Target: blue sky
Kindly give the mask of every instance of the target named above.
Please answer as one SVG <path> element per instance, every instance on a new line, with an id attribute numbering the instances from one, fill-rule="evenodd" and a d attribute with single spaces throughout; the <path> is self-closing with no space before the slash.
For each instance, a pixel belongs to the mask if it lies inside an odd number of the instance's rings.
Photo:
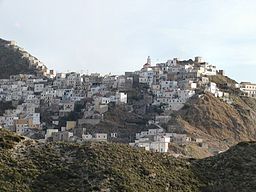
<path id="1" fill-rule="evenodd" d="M 0 0 L 0 37 L 6 39 L 15 41 L 41 60 L 50 68 L 60 71 L 82 71 L 119 74 L 140 69 L 145 62 L 147 55 L 151 56 L 153 63 L 163 62 L 174 57 L 185 59 L 194 58 L 194 56 L 203 56 L 209 63 L 214 64 L 219 68 L 225 70 L 226 74 L 239 81 L 249 81 L 256 82 L 255 74 L 256 70 L 256 10 L 256 0 L 250 0 L 151 0 L 44 0 Z"/>

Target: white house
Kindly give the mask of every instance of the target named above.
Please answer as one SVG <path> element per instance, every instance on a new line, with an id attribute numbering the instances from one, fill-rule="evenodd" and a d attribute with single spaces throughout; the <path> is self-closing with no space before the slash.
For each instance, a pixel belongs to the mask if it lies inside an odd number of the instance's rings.
<path id="1" fill-rule="evenodd" d="M 208 91 L 213 94 L 215 94 L 217 90 L 217 88 L 216 83 L 211 82 L 207 85 L 209 86 L 205 89 Z"/>
<path id="2" fill-rule="evenodd" d="M 122 92 L 117 92 L 116 95 L 116 102 L 119 103 L 127 103 L 127 94 Z"/>
<path id="3" fill-rule="evenodd" d="M 74 102 L 65 102 L 63 105 L 63 109 L 65 112 L 69 112 L 74 111 Z"/>
<path id="4" fill-rule="evenodd" d="M 94 136 L 95 140 L 100 141 L 107 141 L 107 134 L 105 133 L 95 133 Z"/>
<path id="5" fill-rule="evenodd" d="M 245 95 L 252 97 L 256 97 L 256 84 L 249 82 L 241 82 L 240 85 L 240 90 L 245 93 Z"/>
<path id="6" fill-rule="evenodd" d="M 46 130 L 45 139 L 49 139 L 47 138 L 52 137 L 52 134 L 58 132 L 58 129 L 48 129 Z"/>
<path id="7" fill-rule="evenodd" d="M 16 133 L 23 135 L 24 134 L 30 131 L 30 128 L 27 126 L 22 126 L 22 127 L 17 125 L 16 128 Z"/>
<path id="8" fill-rule="evenodd" d="M 32 116 L 32 123 L 35 125 L 40 125 L 40 113 L 33 113 Z"/>
<path id="9" fill-rule="evenodd" d="M 35 84 L 34 87 L 34 92 L 37 93 L 41 93 L 44 89 L 44 84 Z"/>
<path id="10" fill-rule="evenodd" d="M 160 153 L 168 152 L 168 146 L 170 142 L 170 137 L 162 136 L 157 136 L 156 140 L 150 144 L 150 150 L 157 152 L 162 152 Z"/>

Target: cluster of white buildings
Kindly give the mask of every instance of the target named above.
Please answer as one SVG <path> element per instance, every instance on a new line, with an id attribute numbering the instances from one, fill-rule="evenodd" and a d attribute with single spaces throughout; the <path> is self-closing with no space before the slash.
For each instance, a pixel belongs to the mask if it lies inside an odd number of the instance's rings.
<path id="1" fill-rule="evenodd" d="M 19 74 L 21 75 L 13 75 L 8 79 L 0 79 L 0 102 L 4 103 L 9 105 L 7 110 L 0 114 L 0 126 L 7 128 L 21 134 L 29 135 L 36 131 L 40 130 L 45 127 L 58 130 L 62 129 L 60 123 L 60 119 L 67 116 L 71 113 L 75 111 L 78 104 L 84 104 L 81 110 L 79 111 L 83 113 L 83 117 L 76 122 L 70 121 L 66 121 L 66 128 L 68 129 L 77 127 L 78 125 L 89 124 L 95 124 L 99 123 L 104 113 L 108 111 L 108 104 L 111 102 L 117 104 L 127 104 L 127 94 L 117 88 L 120 86 L 125 87 L 122 83 L 122 78 L 117 76 L 107 76 L 103 77 L 98 74 L 87 75 L 83 75 L 73 72 L 71 73 L 59 73 L 53 78 L 43 78 L 33 75 Z M 42 109 L 50 111 L 52 121 L 47 123 L 41 121 Z"/>
<path id="2" fill-rule="evenodd" d="M 176 58 L 169 60 L 165 63 L 159 63 L 154 66 L 152 66 L 150 57 L 148 57 L 147 62 L 140 71 L 134 72 L 139 75 L 139 83 L 146 84 L 148 85 L 150 90 L 154 95 L 154 100 L 153 105 L 162 105 L 168 110 L 178 110 L 182 108 L 187 100 L 195 94 L 195 90 L 199 87 L 205 87 L 205 90 L 210 92 L 219 97 L 223 97 L 225 95 L 216 87 L 216 83 L 210 82 L 208 76 L 215 75 L 221 71 L 216 71 L 216 66 L 210 64 L 204 61 L 201 57 L 197 57 L 193 60 L 181 61 Z"/>
<path id="3" fill-rule="evenodd" d="M 170 133 L 165 132 L 163 128 L 157 128 L 155 129 L 149 129 L 146 131 L 140 131 L 142 132 L 136 134 L 136 139 L 133 143 L 129 143 L 130 146 L 136 147 L 143 148 L 148 151 L 159 152 L 161 153 L 165 153 L 169 151 L 169 144 L 174 143 L 180 145 L 184 145 L 188 143 L 194 142 L 198 144 L 203 147 L 207 147 L 207 146 L 203 141 L 201 138 L 196 138 L 192 139 L 192 138 L 187 136 L 186 134 Z"/>
<path id="4" fill-rule="evenodd" d="M 43 64 L 23 50 L 19 50 L 24 54 L 23 56 L 30 60 L 30 64 L 44 72 L 42 75 L 29 75 L 25 74 L 13 75 L 8 79 L 0 79 L 0 102 L 10 104 L 9 108 L 0 114 L 0 126 L 7 128 L 21 134 L 29 135 L 38 130 L 47 129 L 45 135 L 45 139 L 51 138 L 50 140 L 80 140 L 106 140 L 108 136 L 103 133 L 98 133 L 94 134 L 84 133 L 77 138 L 76 133 L 77 129 L 86 125 L 95 125 L 100 123 L 105 114 L 109 109 L 109 104 L 123 105 L 128 103 L 128 97 L 127 92 L 141 85 L 147 88 L 148 93 L 153 96 L 150 104 L 154 106 L 159 106 L 166 110 L 177 110 L 181 109 L 189 98 L 195 95 L 197 89 L 202 89 L 224 99 L 229 103 L 229 94 L 220 90 L 215 83 L 209 81 L 209 76 L 220 74 L 224 74 L 222 70 L 217 71 L 215 66 L 206 62 L 200 57 L 184 61 L 175 58 L 164 63 L 159 63 L 153 66 L 149 57 L 141 70 L 133 72 L 126 72 L 125 75 L 108 75 L 102 76 L 97 73 L 87 75 L 74 72 L 66 73 L 55 73 L 47 69 Z M 151 130 L 136 136 L 135 146 L 144 147 L 149 150 L 164 152 L 168 151 L 168 143 L 178 138 L 182 140 L 187 139 L 186 135 L 181 135 L 173 133 L 166 133 L 160 129 L 158 130 Z M 244 82 L 240 84 L 240 89 L 248 96 L 256 96 L 256 85 Z M 65 124 L 60 120 L 79 110 L 82 115 L 79 119 L 73 120 L 66 120 Z M 45 115 L 44 111 L 48 111 L 48 122 L 42 122 L 42 115 Z M 14 48 L 17 47 L 15 42 L 10 42 L 7 46 Z M 166 121 L 169 119 L 163 116 L 162 120 Z M 116 137 L 114 133 L 108 137 Z"/>
<path id="5" fill-rule="evenodd" d="M 106 142 L 108 141 L 108 137 L 112 138 L 116 138 L 116 133 L 106 134 L 108 133 L 97 133 L 91 134 L 86 132 L 86 128 L 75 128 L 71 130 L 65 129 L 67 128 L 62 128 L 61 132 L 57 129 L 47 129 L 44 141 L 54 141 L 52 142 L 61 141 L 71 141 L 80 142 L 89 141 Z"/>
<path id="6" fill-rule="evenodd" d="M 9 129 L 14 130 L 19 133 L 23 133 L 28 132 L 30 128 L 37 129 L 41 129 L 40 114 L 37 110 L 40 106 L 40 98 L 35 97 L 34 92 L 31 87 L 35 83 L 29 79 L 33 75 L 19 75 L 20 80 L 17 80 L 18 76 L 17 77 L 11 76 L 10 79 L 0 79 L 0 101 L 8 104 L 11 109 L 6 110 L 0 117 L 0 125 Z M 34 82 L 41 81 L 45 81 L 42 79 L 38 79 Z"/>

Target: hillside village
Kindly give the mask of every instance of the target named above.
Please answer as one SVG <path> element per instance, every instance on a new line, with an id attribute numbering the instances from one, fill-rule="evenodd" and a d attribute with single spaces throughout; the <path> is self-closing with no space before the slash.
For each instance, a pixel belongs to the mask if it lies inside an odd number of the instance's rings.
<path id="1" fill-rule="evenodd" d="M 210 80 L 210 76 L 224 75 L 224 71 L 216 69 L 216 66 L 204 61 L 202 57 L 195 57 L 194 60 L 180 60 L 175 58 L 163 63 L 152 64 L 150 56 L 139 71 L 127 72 L 123 75 L 108 75 L 102 76 L 98 73 L 88 74 L 80 74 L 75 72 L 55 74 L 54 70 L 49 70 L 39 61 L 33 58 L 23 50 L 24 56 L 31 59 L 31 67 L 39 68 L 42 72 L 41 74 L 24 74 L 12 75 L 7 79 L 0 79 L 0 100 L 1 104 L 0 119 L 0 126 L 25 136 L 37 139 L 41 142 L 62 141 L 78 142 L 91 141 L 106 141 L 118 139 L 122 139 L 120 133 L 116 132 L 92 132 L 87 128 L 98 124 L 103 121 L 111 105 L 124 107 L 130 113 L 134 113 L 142 116 L 146 114 L 146 109 L 154 109 L 155 113 L 148 121 L 143 130 L 135 135 L 131 135 L 130 145 L 136 147 L 142 147 L 148 150 L 159 152 L 168 152 L 170 143 L 175 143 L 179 145 L 183 145 L 187 143 L 195 143 L 204 148 L 208 148 L 207 144 L 200 138 L 194 138 L 184 133 L 167 132 L 161 125 L 169 122 L 171 111 L 177 111 L 186 106 L 186 102 L 192 97 L 201 97 L 203 92 L 208 92 L 231 105 L 232 99 L 229 92 L 225 92 L 215 83 Z M 248 82 L 244 82 L 235 85 L 235 89 L 240 90 L 243 95 L 250 97 L 256 97 L 256 84 Z M 144 108 L 136 107 L 134 103 L 144 103 Z M 7 45 L 15 47 L 15 43 L 11 43 Z M 137 92 L 141 97 L 139 97 L 133 92 Z"/>

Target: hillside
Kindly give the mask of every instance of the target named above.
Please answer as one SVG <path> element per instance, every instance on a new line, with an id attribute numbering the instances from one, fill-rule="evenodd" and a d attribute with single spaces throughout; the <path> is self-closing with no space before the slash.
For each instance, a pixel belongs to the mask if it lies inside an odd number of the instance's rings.
<path id="1" fill-rule="evenodd" d="M 11 74 L 12 75 L 23 74 L 43 74 L 44 70 L 45 72 L 47 68 L 42 64 L 43 67 L 37 67 L 37 65 L 41 63 L 38 59 L 31 55 L 22 48 L 16 45 L 16 43 L 12 41 L 7 41 L 0 38 L 0 65 L 1 69 L 0 74 L 0 79 L 9 78 Z"/>
<path id="2" fill-rule="evenodd" d="M 254 191 L 255 182 L 256 142 L 243 142 L 223 153 L 216 156 L 200 160 L 192 160 L 176 159 L 173 157 L 158 153 L 147 152 L 141 149 L 132 148 L 127 145 L 106 143 L 85 143 L 80 145 L 73 143 L 56 143 L 40 144 L 4 130 L 0 128 L 0 191 L 89 191 L 191 191 L 189 192 L 198 191 L 212 192 L 223 191 Z"/>
<path id="3" fill-rule="evenodd" d="M 161 154 L 147 152 L 141 149 L 136 149 L 132 148 L 127 145 L 118 144 L 96 143 L 86 143 L 81 145 L 69 143 L 59 143 L 37 144 L 29 140 L 25 140 L 6 131 L 0 130 L 1 145 L 0 152 L 0 191 L 91 191 L 186 191 L 197 191 L 202 184 L 192 171 L 191 164 L 184 160 L 180 160 Z M 11 143 L 7 148 L 4 143 Z M 15 142 L 22 142 L 15 146 Z"/>
<path id="4" fill-rule="evenodd" d="M 208 183 L 209 183 L 207 187 L 204 187 L 204 191 L 213 192 L 221 191 L 224 192 L 234 191 L 245 192 L 251 192 L 256 191 L 255 187 L 256 185 L 256 153 L 256 142 L 242 142 L 237 145 L 232 147 L 227 151 L 216 156 L 198 161 L 194 162 L 195 169 L 200 173 L 202 179 Z"/>
<path id="5" fill-rule="evenodd" d="M 256 99 L 240 96 L 239 90 L 234 88 L 233 84 L 228 85 L 227 81 L 234 82 L 228 78 L 222 77 L 224 79 L 215 78 L 216 83 L 225 91 L 230 94 L 231 105 L 221 99 L 215 97 L 211 94 L 206 92 L 201 94 L 197 94 L 189 100 L 181 110 L 173 114 L 172 120 L 170 121 L 170 125 L 176 124 L 181 125 L 184 131 L 192 135 L 196 135 L 201 137 L 205 139 L 213 145 L 216 145 L 217 148 L 220 148 L 224 146 L 230 146 L 238 142 L 243 141 L 256 140 Z"/>
<path id="6" fill-rule="evenodd" d="M 91 128 L 88 128 L 89 131 L 93 133 L 94 132 L 100 132 L 109 133 L 114 132 L 118 134 L 120 138 L 116 138 L 115 141 L 121 142 L 124 143 L 128 143 L 135 138 L 131 137 L 136 135 L 135 134 L 141 131 L 146 129 L 146 124 L 147 122 L 145 118 L 136 114 L 132 112 L 128 112 L 128 110 L 123 106 L 114 106 L 114 107 L 109 105 L 109 111 L 104 114 L 104 120 L 102 121 L 97 125 Z"/>

